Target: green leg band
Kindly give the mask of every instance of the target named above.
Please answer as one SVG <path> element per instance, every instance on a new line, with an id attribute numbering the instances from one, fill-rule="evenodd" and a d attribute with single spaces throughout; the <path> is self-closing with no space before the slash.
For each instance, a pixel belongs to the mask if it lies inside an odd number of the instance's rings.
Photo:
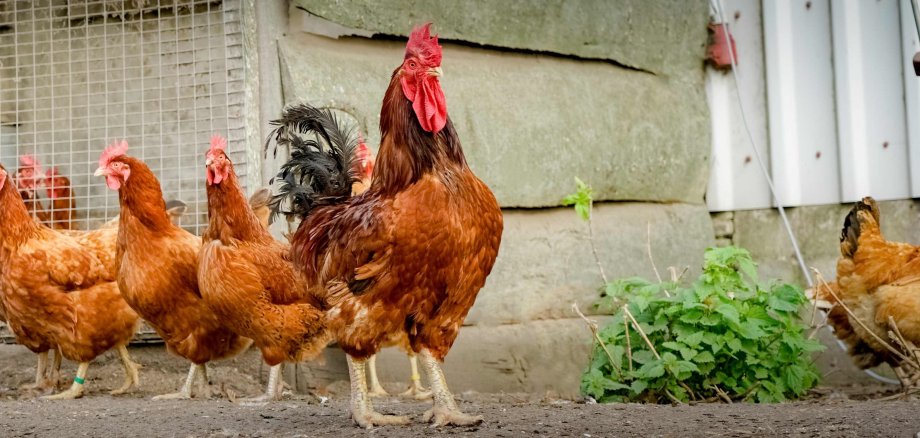
<path id="1" fill-rule="evenodd" d="M 82 378 L 78 376 L 77 375 L 74 379 L 74 382 L 79 384 L 82 385 L 85 383 L 85 380 Z"/>

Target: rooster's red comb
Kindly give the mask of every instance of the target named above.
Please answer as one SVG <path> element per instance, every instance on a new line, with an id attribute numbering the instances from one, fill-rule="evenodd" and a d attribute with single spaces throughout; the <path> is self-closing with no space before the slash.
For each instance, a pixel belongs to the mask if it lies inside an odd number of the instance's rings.
<path id="1" fill-rule="evenodd" d="M 115 140 L 107 146 L 101 155 L 99 161 L 99 167 L 106 167 L 114 158 L 125 155 L 128 149 L 128 142 L 125 140 Z"/>
<path id="2" fill-rule="evenodd" d="M 432 23 L 427 23 L 413 29 L 409 36 L 409 40 L 406 47 L 406 56 L 414 55 L 420 58 L 429 67 L 440 67 L 442 56 L 442 49 L 438 42 L 438 35 L 431 36 L 430 31 Z"/>
<path id="3" fill-rule="evenodd" d="M 219 151 L 222 151 L 226 153 L 227 142 L 226 138 L 218 134 L 214 134 L 211 138 L 210 148 L 209 153 L 215 153 Z"/>
<path id="4" fill-rule="evenodd" d="M 37 170 L 41 169 L 39 162 L 33 155 L 29 154 L 19 156 L 20 165 L 24 167 L 30 167 Z"/>

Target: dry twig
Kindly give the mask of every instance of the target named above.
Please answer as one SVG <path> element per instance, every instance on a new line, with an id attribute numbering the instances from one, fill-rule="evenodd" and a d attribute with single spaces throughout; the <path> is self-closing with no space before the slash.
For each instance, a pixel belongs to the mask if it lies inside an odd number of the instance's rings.
<path id="1" fill-rule="evenodd" d="M 610 364 L 616 371 L 619 377 L 622 378 L 622 371 L 615 363 L 612 355 L 609 351 L 605 343 L 601 339 L 598 332 L 598 327 L 596 322 L 587 318 L 579 309 L 577 303 L 573 303 L 572 306 L 573 311 L 585 321 L 589 328 L 595 340 L 601 347 L 607 356 Z"/>

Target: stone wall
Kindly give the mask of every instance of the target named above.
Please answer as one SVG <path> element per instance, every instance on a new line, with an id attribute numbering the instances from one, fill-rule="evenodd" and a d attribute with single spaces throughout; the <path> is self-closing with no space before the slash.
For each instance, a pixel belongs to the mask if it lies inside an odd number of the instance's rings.
<path id="1" fill-rule="evenodd" d="M 504 208 L 505 232 L 498 261 L 446 363 L 453 390 L 550 392 L 575 397 L 590 347 L 589 331 L 570 311 L 573 301 L 589 311 L 601 282 L 588 245 L 586 226 L 571 210 L 559 207 L 561 198 L 574 190 L 575 175 L 593 185 L 598 204 L 594 219 L 601 258 L 609 277 L 654 276 L 647 252 L 649 246 L 660 271 L 671 265 L 698 269 L 704 249 L 714 243 L 711 219 L 703 201 L 709 169 L 709 115 L 706 105 L 703 70 L 708 4 L 704 1 L 546 1 L 537 9 L 528 1 L 419 2 L 346 0 L 334 2 L 295 0 L 289 9 L 287 33 L 263 44 L 260 59 L 277 49 L 283 103 L 307 102 L 344 111 L 357 123 L 372 145 L 378 144 L 379 107 L 391 73 L 402 60 L 406 36 L 413 26 L 431 20 L 444 48 L 443 81 L 450 115 L 456 125 L 472 168 L 493 190 Z M 331 349 L 324 367 L 303 366 L 299 372 L 315 379 L 346 378 L 340 351 Z M 383 381 L 407 381 L 408 369 L 403 355 L 387 351 L 378 363 Z M 276 35 L 281 13 L 256 4 L 260 32 Z M 263 172 L 270 175 L 278 164 L 268 159 Z M 262 105 L 267 108 L 279 106 L 263 94 Z"/>

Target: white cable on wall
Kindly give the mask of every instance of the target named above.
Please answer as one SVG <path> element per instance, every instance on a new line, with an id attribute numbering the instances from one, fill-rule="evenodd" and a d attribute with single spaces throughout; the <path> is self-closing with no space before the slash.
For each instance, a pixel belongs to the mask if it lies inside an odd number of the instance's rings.
<path id="1" fill-rule="evenodd" d="M 744 103 L 740 92 L 736 93 L 742 122 L 757 161 L 774 199 L 780 216 L 795 253 L 797 261 L 809 287 L 813 289 L 814 283 L 799 247 L 797 239 L 785 213 L 784 205 L 776 190 L 771 176 L 762 159 L 761 154 L 748 123 Z M 727 22 L 724 18 L 722 0 L 710 0 L 710 4 L 718 16 L 722 29 L 728 39 L 730 35 Z M 731 64 L 731 72 L 736 89 L 740 89 L 740 81 L 734 52 L 730 46 L 728 51 Z M 873 379 L 890 384 L 901 384 L 898 380 L 891 379 L 880 375 L 871 370 L 862 370 Z M 849 350 L 841 340 L 836 339 L 838 346 L 845 351 Z M 731 45 L 730 38 L 727 44 Z"/>

